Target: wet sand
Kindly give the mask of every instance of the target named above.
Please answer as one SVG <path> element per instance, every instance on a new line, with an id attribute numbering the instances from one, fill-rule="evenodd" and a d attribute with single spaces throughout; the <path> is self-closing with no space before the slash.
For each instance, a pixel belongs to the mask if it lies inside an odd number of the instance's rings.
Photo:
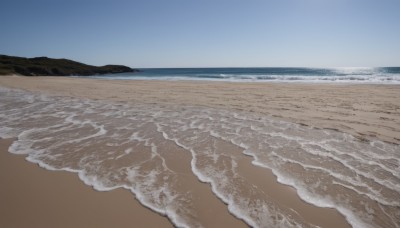
<path id="1" fill-rule="evenodd" d="M 50 172 L 39 167 L 35 164 L 25 161 L 24 156 L 20 155 L 13 155 L 7 151 L 13 140 L 9 139 L 0 139 L 0 183 L 2 183 L 0 190 L 0 227 L 103 227 L 173 227 L 167 218 L 157 214 L 142 206 L 128 191 L 121 189 L 114 190 L 109 192 L 98 192 L 87 186 L 81 182 L 76 174 L 65 172 Z"/>
<path id="2" fill-rule="evenodd" d="M 400 144 L 400 86 L 364 85 L 341 85 L 325 84 L 321 85 L 299 84 L 236 83 L 202 82 L 120 81 L 98 80 L 74 78 L 40 77 L 30 78 L 12 76 L 14 77 L 0 77 L 0 86 L 56 95 L 127 102 L 166 105 L 170 104 L 191 105 L 255 112 L 281 119 L 321 128 L 327 128 L 349 133 L 364 140 L 377 138 L 383 141 Z M 81 183 L 75 174 L 60 172 L 49 172 L 25 161 L 21 157 L 2 152 L 1 169 L 6 168 L 1 174 L 19 171 L 14 175 L 2 175 L 2 180 L 17 184 L 12 188 L 6 188 L 5 193 L 1 192 L 1 196 L 9 195 L 13 197 L 6 197 L 8 207 L 1 208 L 8 222 L 20 222 L 21 226 L 36 223 L 40 226 L 49 226 L 58 220 L 69 226 L 79 227 L 83 224 L 99 227 L 108 227 L 112 226 L 123 227 L 127 224 L 143 225 L 149 227 L 170 225 L 167 219 L 141 206 L 127 190 L 116 190 L 105 193 L 96 192 Z M 344 227 L 349 226 L 342 215 L 335 210 L 327 208 L 319 208 L 306 203 L 300 199 L 292 188 L 277 183 L 274 175 L 264 169 L 250 165 L 251 159 L 239 153 L 242 157 L 239 167 L 247 177 L 249 182 L 263 188 L 278 203 L 301 212 L 301 217 L 308 222 L 324 227 Z M 199 213 L 209 226 L 229 225 L 231 227 L 241 227 L 246 225 L 229 214 L 224 204 L 212 195 L 208 185 L 197 181 L 193 175 L 187 178 L 188 188 L 194 185 L 200 197 L 199 202 L 204 202 L 203 211 Z M 49 221 L 48 217 L 43 218 L 46 213 L 36 215 L 27 213 L 32 211 L 40 213 L 46 208 L 54 214 L 54 221 Z M 14 220 L 15 216 L 21 216 L 20 208 L 26 209 L 27 219 Z M 190 167 L 182 167 L 178 164 L 173 164 L 176 168 L 190 174 Z M 1 149 L 5 152 L 10 141 L 1 140 Z M 39 178 L 43 184 L 36 191 L 32 179 L 36 183 Z M 67 204 L 65 213 L 54 209 Z M 93 200 L 82 203 L 90 208 L 75 205 L 93 197 Z M 42 196 L 24 195 L 31 192 L 36 192 Z M 53 199 L 62 194 L 62 203 Z M 105 201 L 103 206 L 97 204 L 101 199 Z M 27 190 L 26 186 L 30 186 L 28 191 L 21 193 L 21 189 Z M 185 160 L 190 160 L 189 156 L 181 156 Z M 26 201 L 33 208 L 25 207 Z M 28 200 L 38 199 L 32 203 Z M 48 207 L 41 201 L 49 203 Z M 214 208 L 207 212 L 206 208 Z M 231 151 L 236 148 L 227 148 Z M 87 211 L 94 212 L 88 215 Z M 174 151 L 180 152 L 174 147 Z"/>

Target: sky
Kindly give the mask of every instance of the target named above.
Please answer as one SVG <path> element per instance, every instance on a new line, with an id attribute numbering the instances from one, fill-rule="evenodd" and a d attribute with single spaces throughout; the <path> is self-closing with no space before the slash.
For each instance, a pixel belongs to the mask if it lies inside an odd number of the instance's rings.
<path id="1" fill-rule="evenodd" d="M 28 57 L 46 56 L 54 58 L 67 58 L 93 65 L 120 64 L 138 68 L 163 67 L 359 67 L 400 66 L 400 0 L 157 0 L 125 0 L 0 0 L 0 54 Z"/>

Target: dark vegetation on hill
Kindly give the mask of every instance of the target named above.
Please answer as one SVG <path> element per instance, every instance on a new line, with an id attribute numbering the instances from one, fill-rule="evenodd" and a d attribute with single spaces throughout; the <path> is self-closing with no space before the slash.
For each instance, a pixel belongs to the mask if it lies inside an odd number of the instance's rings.
<path id="1" fill-rule="evenodd" d="M 15 75 L 34 76 L 73 76 L 71 75 L 80 76 L 85 76 L 103 74 L 110 74 L 117 73 L 134 72 L 139 71 L 125 66 L 119 65 L 107 65 L 98 67 L 89 65 L 66 59 L 55 59 L 44 57 L 28 58 L 8 56 L 6 55 L 0 55 L 0 75 L 10 75 L 17 74 Z"/>

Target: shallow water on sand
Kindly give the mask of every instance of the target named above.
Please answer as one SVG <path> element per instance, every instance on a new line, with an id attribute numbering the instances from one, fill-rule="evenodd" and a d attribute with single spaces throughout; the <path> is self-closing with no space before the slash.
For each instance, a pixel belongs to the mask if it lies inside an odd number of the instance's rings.
<path id="1" fill-rule="evenodd" d="M 227 205 L 230 213 L 254 227 L 311 227 L 316 225 L 304 219 L 300 212 L 278 203 L 260 187 L 249 183 L 240 167 L 243 156 L 250 156 L 253 165 L 272 170 L 279 182 L 294 187 L 301 199 L 316 206 L 336 208 L 353 227 L 400 227 L 400 146 L 377 141 L 367 142 L 337 131 L 313 128 L 272 119 L 271 117 L 248 113 L 200 107 L 128 104 L 105 102 L 66 97 L 55 97 L 15 90 L 0 88 L 0 138 L 18 138 L 8 150 L 14 154 L 26 154 L 28 160 L 50 170 L 64 170 L 78 173 L 80 178 L 87 184 L 102 192 L 121 187 L 129 189 L 142 204 L 157 212 L 166 215 L 176 226 L 197 227 L 205 226 L 197 213 L 197 208 L 202 206 L 196 193 L 186 186 L 187 174 L 181 168 L 186 162 L 197 179 L 209 183 L 214 194 Z M 179 149 L 190 155 L 190 160 L 173 153 Z"/>

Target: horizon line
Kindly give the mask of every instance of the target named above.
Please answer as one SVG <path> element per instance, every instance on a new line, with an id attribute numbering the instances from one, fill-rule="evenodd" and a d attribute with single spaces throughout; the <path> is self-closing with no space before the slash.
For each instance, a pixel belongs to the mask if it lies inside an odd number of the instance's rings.
<path id="1" fill-rule="evenodd" d="M 217 66 L 219 67 L 213 66 L 209 67 L 205 66 L 182 67 L 133 67 L 131 68 L 140 69 L 191 69 L 198 68 L 196 69 L 205 68 L 254 68 L 309 68 L 320 69 L 339 68 L 396 68 L 400 67 L 400 65 L 398 66 L 377 66 L 371 67 L 355 66 L 351 67 L 347 66 L 331 67 L 333 66 L 328 67 L 324 67 L 318 66 L 320 67 L 300 66 Z"/>

